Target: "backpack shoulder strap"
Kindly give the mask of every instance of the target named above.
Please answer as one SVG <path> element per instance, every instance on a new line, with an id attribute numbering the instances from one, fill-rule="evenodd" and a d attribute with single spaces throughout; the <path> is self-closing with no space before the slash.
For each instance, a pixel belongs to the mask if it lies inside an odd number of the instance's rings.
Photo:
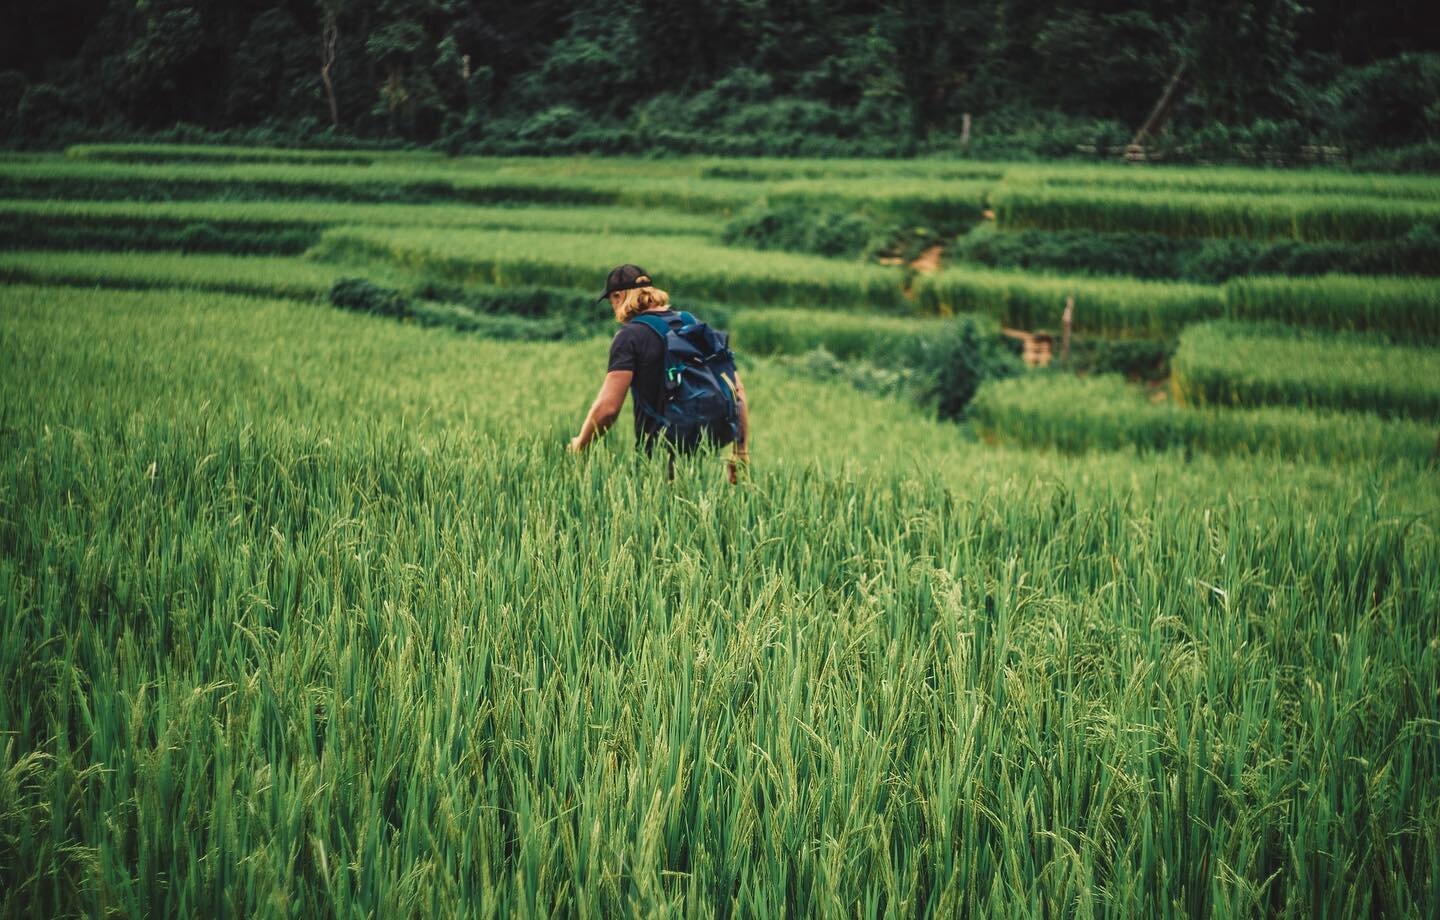
<path id="1" fill-rule="evenodd" d="M 687 311 L 679 311 L 678 315 L 683 325 L 688 326 L 696 324 L 697 320 L 693 315 Z"/>
<path id="2" fill-rule="evenodd" d="M 638 323 L 649 328 L 662 338 L 662 340 L 666 339 L 670 330 L 669 324 L 663 319 L 657 316 L 641 314 L 631 319 L 629 323 Z"/>

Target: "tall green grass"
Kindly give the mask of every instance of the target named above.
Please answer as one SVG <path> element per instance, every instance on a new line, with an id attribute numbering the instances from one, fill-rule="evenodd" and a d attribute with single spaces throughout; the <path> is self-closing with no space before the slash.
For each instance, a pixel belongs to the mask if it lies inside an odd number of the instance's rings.
<path id="1" fill-rule="evenodd" d="M 1012 183 L 1099 189 L 1117 188 L 1125 190 L 1282 196 L 1304 195 L 1373 197 L 1440 201 L 1440 181 L 1433 177 L 1354 173 L 1320 169 L 1291 170 L 1204 166 L 1200 167 L 1145 166 L 1113 164 L 1048 163 L 1014 165 L 1006 169 L 1005 178 Z"/>
<path id="2" fill-rule="evenodd" d="M 999 270 L 952 268 L 916 280 L 915 299 L 925 312 L 982 312 L 994 316 L 1004 324 L 1024 329 L 1060 330 L 1067 299 L 1074 297 L 1073 329 L 1078 332 L 1126 337 L 1157 337 L 1169 335 L 1191 322 L 1222 316 L 1225 310 L 1222 289 L 1211 286 L 1119 279 L 1051 276 Z"/>
<path id="3" fill-rule="evenodd" d="M 661 177 L 642 183 L 628 176 L 592 176 L 470 168 L 389 164 L 368 166 L 311 164 L 239 163 L 231 165 L 206 163 L 129 164 L 59 160 L 0 164 L 0 195 L 8 198 L 117 199 L 172 201 L 218 198 L 236 200 L 303 199 L 357 202 L 453 202 L 666 207 L 726 214 L 755 202 L 757 195 L 754 184 Z"/>
<path id="4" fill-rule="evenodd" d="M 1440 202 L 1299 193 L 1285 196 L 1259 196 L 1166 190 L 1131 191 L 1124 188 L 1063 188 L 1007 184 L 994 192 L 993 201 L 1001 228 L 1052 230 L 1084 229 L 1137 233 L 1158 233 L 1180 237 L 1290 238 L 1314 242 L 1386 239 L 1404 236 L 1416 223 L 1440 221 Z"/>
<path id="5" fill-rule="evenodd" d="M 1228 406 L 1284 405 L 1373 412 L 1387 417 L 1410 417 L 1423 421 L 1440 422 L 1440 352 L 1433 348 L 1401 347 L 1366 336 L 1304 334 L 1283 326 L 1227 323 L 1193 325 L 1182 334 L 1173 362 L 1172 392 L 1186 404 Z"/>
<path id="6" fill-rule="evenodd" d="M 905 309 L 899 273 L 891 269 L 784 252 L 759 252 L 707 243 L 688 238 L 653 236 L 599 237 L 575 234 L 343 227 L 326 231 L 314 252 L 316 258 L 363 263 L 384 260 L 407 269 L 457 281 L 502 284 L 530 284 L 599 289 L 607 272 L 619 263 L 638 262 L 652 272 L 657 285 L 669 291 L 679 304 L 686 296 L 742 305 L 799 305 L 819 307 L 870 307 Z"/>
<path id="7" fill-rule="evenodd" d="M 775 182 L 800 179 L 812 180 L 894 178 L 996 182 L 1004 178 L 1007 171 L 1006 164 L 957 161 L 944 159 L 923 159 L 877 160 L 873 159 L 728 158 L 721 160 L 714 160 L 699 166 L 697 175 L 702 178 Z"/>
<path id="8" fill-rule="evenodd" d="M 724 223 L 711 217 L 652 209 L 585 207 L 496 207 L 280 201 L 141 202 L 117 201 L 8 201 L 0 201 L 0 246 L 15 248 L 97 248 L 170 249 L 299 253 L 315 244 L 324 228 L 349 224 L 440 227 L 471 227 L 591 233 L 701 235 L 717 233 Z"/>
<path id="9" fill-rule="evenodd" d="M 622 206 L 636 208 L 670 208 L 700 213 L 729 214 L 771 196 L 781 199 L 877 208 L 930 219 L 961 212 L 977 214 L 989 185 L 968 181 L 930 183 L 901 179 L 878 183 L 867 179 L 799 180 L 761 185 L 745 181 L 648 174 L 636 164 L 606 170 L 595 166 L 558 170 L 528 163 L 484 164 L 378 162 L 372 165 L 263 162 L 233 164 L 166 162 L 130 164 L 59 159 L 39 162 L 0 163 L 0 195 L 12 198 L 179 200 L 226 198 L 235 200 L 306 199 L 355 202 L 452 202 Z"/>
<path id="10" fill-rule="evenodd" d="M 1221 286 L 1080 276 L 1056 276 L 1029 272 L 953 267 L 915 280 L 915 303 L 925 312 L 984 312 L 1018 328 L 1059 330 L 1067 298 L 1075 297 L 1073 328 L 1078 332 L 1123 337 L 1162 337 L 1173 335 L 1191 323 L 1219 318 L 1283 322 L 1298 326 L 1383 333 L 1397 338 L 1428 342 L 1440 340 L 1440 283 L 1428 278 L 1378 278 L 1332 274 L 1313 278 L 1260 277 L 1236 278 Z"/>
<path id="11" fill-rule="evenodd" d="M 11 288 L 0 321 L 7 360 L 0 400 L 0 772 L 0 910 L 55 914 L 642 915 L 1425 914 L 1440 876 L 1440 722 L 1435 480 L 1407 470 L 1099 455 L 1086 462 L 978 447 L 903 408 L 756 364 L 746 370 L 757 430 L 755 479 L 737 490 L 721 487 L 717 462 L 683 463 L 674 483 L 619 443 L 577 460 L 560 449 L 603 372 L 603 345 L 490 344 L 301 304 L 230 297 Z"/>
<path id="12" fill-rule="evenodd" d="M 1262 196 L 1308 195 L 1400 198 L 1414 200 L 1440 200 L 1440 182 L 1431 177 L 1355 173 L 1324 169 L 1286 170 L 1204 166 L 1189 167 L 1119 164 L 981 162 L 940 158 L 899 159 L 706 157 L 675 157 L 661 160 L 633 157 L 557 156 L 551 157 L 442 157 L 436 153 L 413 151 L 321 150 L 170 144 L 86 144 L 69 147 L 65 154 L 72 159 L 137 163 L 190 162 L 355 165 L 400 165 L 462 171 L 489 171 L 504 175 L 711 179 L 768 183 L 796 180 L 906 180 L 1008 182 L 1012 184 L 1214 193 Z"/>
<path id="13" fill-rule="evenodd" d="M 978 222 L 994 183 L 971 180 L 956 181 L 895 176 L 882 176 L 788 180 L 763 187 L 768 201 L 815 206 L 863 208 L 870 213 L 912 221 L 942 223 Z"/>
<path id="14" fill-rule="evenodd" d="M 798 354 L 822 348 L 841 360 L 858 359 L 887 363 L 915 350 L 923 343 L 933 339 L 955 320 L 929 317 L 899 317 L 847 311 L 754 308 L 735 312 L 728 320 L 733 346 L 750 354 Z"/>
<path id="15" fill-rule="evenodd" d="M 1236 278 L 1225 285 L 1227 317 L 1244 320 L 1273 320 L 1340 330 L 1379 331 L 1398 337 L 1430 342 L 1440 341 L 1440 283 L 1433 279 L 1387 279 L 1338 275 L 1328 275 L 1315 278 Z"/>
<path id="16" fill-rule="evenodd" d="M 1035 373 L 1025 377 L 986 384 L 976 396 L 970 412 L 976 426 L 987 437 L 1029 447 L 1051 447 L 1066 451 L 1137 449 L 1147 451 L 1178 451 L 1304 459 L 1316 462 L 1382 461 L 1421 464 L 1432 454 L 1436 441 L 1434 427 L 1414 421 L 1386 421 L 1373 415 L 1284 407 L 1234 409 L 1186 408 L 1154 401 L 1116 375 L 1088 378 Z"/>
<path id="17" fill-rule="evenodd" d="M 0 252 L 0 279 L 9 284 L 30 283 L 126 289 L 185 288 L 219 292 L 309 299 L 325 295 L 338 277 L 362 273 L 378 281 L 406 274 L 391 266 L 368 267 L 364 270 L 287 257 L 125 252 L 35 252 Z"/>
<path id="18" fill-rule="evenodd" d="M 72 159 L 129 163 L 165 163 L 188 162 L 211 163 L 265 163 L 303 165 L 313 164 L 336 165 L 368 165 L 387 162 L 418 164 L 444 163 L 443 154 L 418 151 L 397 152 L 356 150 L 331 150 L 186 144 L 76 144 L 65 149 L 64 155 Z"/>

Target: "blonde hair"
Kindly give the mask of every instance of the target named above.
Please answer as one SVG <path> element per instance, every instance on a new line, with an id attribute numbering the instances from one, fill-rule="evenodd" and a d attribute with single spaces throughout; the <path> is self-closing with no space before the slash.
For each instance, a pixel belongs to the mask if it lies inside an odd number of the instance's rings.
<path id="1" fill-rule="evenodd" d="M 646 286 L 621 292 L 623 296 L 618 306 L 612 304 L 617 322 L 624 323 L 645 311 L 669 306 L 670 300 L 667 292 L 654 286 Z M 638 280 L 648 281 L 648 277 L 642 276 Z"/>

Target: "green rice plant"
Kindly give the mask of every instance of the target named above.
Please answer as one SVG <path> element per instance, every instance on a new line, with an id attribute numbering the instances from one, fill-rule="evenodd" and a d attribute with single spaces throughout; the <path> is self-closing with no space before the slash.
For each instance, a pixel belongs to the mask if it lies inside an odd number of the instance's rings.
<path id="1" fill-rule="evenodd" d="M 343 227 L 326 231 L 312 255 L 323 260 L 366 263 L 381 259 L 411 271 L 456 281 L 502 285 L 531 284 L 571 288 L 599 287 L 608 271 L 617 264 L 640 261 L 653 273 L 657 283 L 682 304 L 687 296 L 740 305 L 803 305 L 819 307 L 873 307 L 905 309 L 899 273 L 890 269 L 783 252 L 759 252 L 722 246 L 690 238 L 654 236 L 606 237 L 518 232 L 445 231 Z"/>
<path id="2" fill-rule="evenodd" d="M 1183 331 L 1173 361 L 1172 392 L 1180 402 L 1191 405 L 1242 406 L 1281 405 L 1373 412 L 1384 417 L 1407 417 L 1433 422 L 1440 421 L 1440 353 L 1436 349 L 1398 346 L 1383 340 L 1344 333 L 1324 334 L 1302 332 L 1286 326 L 1223 322 L 1194 325 Z"/>
<path id="3" fill-rule="evenodd" d="M 64 152 L 65 157 L 82 160 L 129 163 L 182 162 L 217 163 L 265 163 L 288 164 L 367 165 L 388 161 L 421 164 L 443 162 L 443 154 L 417 151 L 397 152 L 353 150 L 320 150 L 287 148 L 173 144 L 79 144 L 68 147 Z"/>
<path id="4" fill-rule="evenodd" d="M 187 162 L 124 164 L 101 161 L 57 160 L 34 163 L 0 164 L 0 195 L 17 198 L 184 200 L 223 198 L 254 200 L 284 198 L 363 202 L 380 201 L 403 202 L 465 201 L 482 204 L 509 203 L 625 206 L 635 208 L 672 208 L 700 213 L 731 214 L 770 196 L 779 201 L 805 201 L 819 204 L 868 207 L 878 212 L 934 221 L 978 214 L 991 184 L 972 181 L 929 181 L 899 177 L 880 181 L 862 178 L 790 181 L 767 184 L 644 172 L 643 161 L 604 169 L 592 164 L 562 171 L 529 163 L 379 162 L 369 165 L 264 162 L 225 164 Z"/>
<path id="5" fill-rule="evenodd" d="M 59 160 L 0 164 L 0 195 L 11 198 L 124 199 L 171 201 L 220 198 L 236 200 L 297 199 L 362 202 L 397 202 L 546 203 L 566 205 L 620 205 L 636 207 L 668 207 L 723 214 L 739 209 L 757 200 L 753 184 L 663 177 L 642 183 L 628 177 L 513 173 L 492 169 L 382 165 L 373 166 L 251 163 L 226 164 L 126 164 Z"/>
<path id="6" fill-rule="evenodd" d="M 105 248 L 209 250 L 235 252 L 299 253 L 315 244 L 324 228 L 352 224 L 391 226 L 474 227 L 592 233 L 702 235 L 718 232 L 724 223 L 709 216 L 650 209 L 583 207 L 496 207 L 280 201 L 135 202 L 127 201 L 9 201 L 0 201 L 0 246 L 15 248 Z"/>
<path id="7" fill-rule="evenodd" d="M 871 215 L 918 223 L 978 223 L 994 183 L 974 180 L 951 181 L 881 175 L 868 177 L 808 179 L 790 180 L 763 187 L 768 200 L 773 202 L 865 208 Z"/>
<path id="8" fill-rule="evenodd" d="M 562 170 L 527 162 L 463 163 L 378 163 L 369 166 L 274 163 L 153 163 L 129 164 L 60 160 L 0 164 L 0 195 L 15 198 L 182 200 L 221 198 L 252 200 L 283 198 L 362 202 L 416 202 L 465 201 L 480 204 L 508 203 L 623 206 L 637 208 L 672 208 L 701 213 L 730 214 L 757 202 L 772 189 L 776 195 L 836 203 L 872 202 L 882 208 L 927 207 L 947 211 L 957 207 L 977 210 L 985 187 L 974 183 L 943 183 L 926 195 L 921 183 L 876 183 L 866 180 L 778 183 L 771 187 L 747 182 L 647 173 L 642 161 L 605 168 L 596 165 Z"/>
<path id="9" fill-rule="evenodd" d="M 733 346 L 748 354 L 800 354 L 822 348 L 841 361 L 859 359 L 878 363 L 889 363 L 914 350 L 919 343 L 935 337 L 954 320 L 929 317 L 903 317 L 847 311 L 796 309 L 754 308 L 735 312 L 728 322 Z"/>
<path id="10" fill-rule="evenodd" d="M 1222 316 L 1225 308 L 1220 287 L 1124 279 L 1050 276 L 1019 272 L 963 268 L 951 268 L 916 279 L 914 292 L 917 303 L 924 312 L 974 312 L 992 315 L 1005 325 L 1022 329 L 1059 330 L 1067 300 L 1074 296 L 1073 330 L 1078 333 L 1124 337 L 1164 337 L 1172 334 L 1190 322 Z"/>
<path id="11" fill-rule="evenodd" d="M 124 289 L 179 288 L 306 299 L 323 296 L 340 276 L 357 273 L 354 269 L 295 258 L 246 256 L 186 255 L 168 253 L 22 252 L 0 252 L 0 279 L 9 284 L 24 283 L 52 284 Z M 387 266 L 364 270 L 366 276 L 381 281 L 404 273 Z"/>
<path id="12" fill-rule="evenodd" d="M 1339 330 L 1382 332 L 1398 338 L 1430 342 L 1440 341 L 1440 283 L 1432 279 L 1387 279 L 1340 275 L 1329 275 L 1316 278 L 1236 278 L 1224 285 L 1227 318 L 1262 321 L 1271 320 Z"/>
<path id="13" fill-rule="evenodd" d="M 1440 225 L 1419 225 L 1401 238 L 1354 243 L 1306 243 L 1290 239 L 1258 241 L 1235 238 L 1211 239 L 1181 239 L 1150 233 L 1097 232 L 1088 230 L 997 232 L 991 223 L 967 232 L 944 251 L 949 262 L 1062 274 L 1103 275 L 1216 284 L 1235 277 L 1261 275 L 1312 276 L 1335 273 L 1371 276 L 1411 276 L 1440 277 Z"/>
<path id="14" fill-rule="evenodd" d="M 1224 453 L 1306 459 L 1319 462 L 1347 462 L 1361 460 L 1422 463 L 1436 445 L 1434 428 L 1414 421 L 1385 421 L 1373 415 L 1279 407 L 1235 409 L 1181 408 L 1167 402 L 1155 403 L 1118 376 L 1082 378 L 1067 375 L 1035 374 L 985 385 L 975 398 L 971 416 L 984 436 L 1030 447 L 1053 447 L 1064 451 L 1111 450 L 1131 447 L 1144 451 L 1183 449 L 1187 452 Z"/>
<path id="15" fill-rule="evenodd" d="M 1321 169 L 1291 170 L 1226 167 L 1174 167 L 1161 165 L 1052 163 L 1048 164 L 1019 164 L 1007 168 L 1005 178 L 1014 184 L 1038 184 L 1057 187 L 1116 188 L 1128 190 L 1280 196 L 1302 195 L 1371 197 L 1440 201 L 1440 181 L 1433 177 L 1351 173 Z"/>
<path id="16" fill-rule="evenodd" d="M 923 158 L 896 160 L 856 159 L 824 159 L 724 158 L 699 166 L 697 175 L 702 178 L 773 182 L 798 179 L 821 180 L 831 179 L 902 178 L 995 182 L 1004 178 L 1007 168 L 1004 164 L 984 163 Z"/>
<path id="17" fill-rule="evenodd" d="M 1077 229 L 1137 233 L 1157 233 L 1180 237 L 1243 237 L 1260 239 L 1287 238 L 1314 242 L 1386 239 L 1404 236 L 1416 223 L 1440 221 L 1440 201 L 1413 201 L 1400 199 L 1310 195 L 1262 196 L 1172 191 L 1131 191 L 1121 188 L 1059 188 L 1031 185 L 1005 184 L 992 195 L 999 225 L 1004 229 L 1068 230 Z"/>
<path id="18" fill-rule="evenodd" d="M 306 303 L 188 292 L 119 292 L 12 286 L 0 318 L 0 702 L 0 911 L 7 914 L 742 915 L 1424 915 L 1432 902 L 1440 794 L 1440 662 L 1432 643 L 1440 627 L 1440 481 L 1414 466 L 1108 452 L 1084 459 L 984 446 L 910 408 L 756 360 L 744 368 L 757 434 L 751 479 L 730 489 L 718 457 L 682 458 L 673 481 L 617 431 L 582 458 L 563 451 L 601 372 L 604 343 L 490 342 Z"/>

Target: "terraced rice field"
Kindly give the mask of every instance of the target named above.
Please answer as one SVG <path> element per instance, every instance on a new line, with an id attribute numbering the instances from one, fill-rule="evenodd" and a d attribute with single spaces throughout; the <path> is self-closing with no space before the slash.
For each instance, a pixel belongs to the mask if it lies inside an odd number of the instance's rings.
<path id="1" fill-rule="evenodd" d="M 1000 234 L 1027 227 L 1306 240 L 1420 239 L 1440 211 L 1440 180 L 1337 174 L 949 162 L 556 159 L 452 160 L 432 155 L 96 145 L 0 165 L 0 605 L 0 915 L 531 916 L 1431 916 L 1440 898 L 1440 487 L 1435 468 L 1440 285 L 1425 277 L 1241 277 L 1216 286 L 1001 270 L 952 261 L 940 271 L 722 243 L 728 220 L 769 207 L 839 209 L 913 229 L 976 222 L 993 207 Z M 716 455 L 681 458 L 675 478 L 631 447 L 626 422 L 583 458 L 564 451 L 604 373 L 609 315 L 592 300 L 612 264 L 642 263 L 678 302 L 731 329 L 752 403 L 753 465 L 734 487 Z M 1001 326 L 1056 333 L 1057 360 L 1040 370 L 1000 357 L 973 375 L 952 340 L 1004 350 Z M 1162 376 L 1141 384 L 1078 357 L 1161 352 Z M 950 395 L 980 384 L 956 421 L 905 388 L 918 379 Z M 384 310 L 331 295 L 342 279 L 387 288 Z M 1074 356 L 1059 358 L 1061 310 L 1073 298 Z"/>

